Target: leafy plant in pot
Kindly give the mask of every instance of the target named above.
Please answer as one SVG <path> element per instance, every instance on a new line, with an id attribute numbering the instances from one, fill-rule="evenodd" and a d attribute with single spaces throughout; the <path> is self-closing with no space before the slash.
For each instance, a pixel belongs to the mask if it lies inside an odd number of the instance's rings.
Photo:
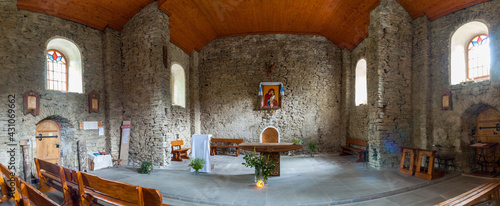
<path id="1" fill-rule="evenodd" d="M 263 179 L 266 184 L 269 176 L 276 166 L 276 165 L 271 159 L 270 161 L 268 156 L 266 160 L 263 156 L 258 156 L 255 151 L 251 153 L 244 156 L 243 158 L 245 162 L 241 164 L 247 167 L 254 168 L 255 168 L 255 183 L 259 180 Z"/>
<path id="2" fill-rule="evenodd" d="M 152 163 L 148 161 L 144 161 L 144 163 L 143 161 L 140 170 L 139 168 L 139 173 L 144 174 L 150 174 L 153 169 L 153 167 Z"/>
<path id="3" fill-rule="evenodd" d="M 205 164 L 205 160 L 197 157 L 197 158 L 192 159 L 190 164 L 188 166 L 194 169 L 195 170 L 195 174 L 197 175 L 199 174 L 199 170 L 202 169 L 204 164 Z"/>
<path id="4" fill-rule="evenodd" d="M 311 141 L 309 142 L 310 156 L 313 157 L 314 157 L 314 153 L 317 149 L 319 152 L 319 149 L 316 144 L 315 142 Z"/>

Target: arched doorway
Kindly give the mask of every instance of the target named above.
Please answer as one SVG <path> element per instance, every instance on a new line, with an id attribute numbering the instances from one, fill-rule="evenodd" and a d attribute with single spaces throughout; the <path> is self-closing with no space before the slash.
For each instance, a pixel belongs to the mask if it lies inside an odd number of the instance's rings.
<path id="1" fill-rule="evenodd" d="M 500 143 L 500 112 L 493 108 L 488 108 L 480 113 L 476 119 L 475 132 L 475 138 L 477 142 L 481 141 L 482 142 L 487 142 Z"/>
<path id="2" fill-rule="evenodd" d="M 43 160 L 60 165 L 60 146 L 61 128 L 60 124 L 53 120 L 43 120 L 36 125 L 36 157 Z M 48 138 L 42 138 L 41 141 L 38 137 L 40 136 Z"/>

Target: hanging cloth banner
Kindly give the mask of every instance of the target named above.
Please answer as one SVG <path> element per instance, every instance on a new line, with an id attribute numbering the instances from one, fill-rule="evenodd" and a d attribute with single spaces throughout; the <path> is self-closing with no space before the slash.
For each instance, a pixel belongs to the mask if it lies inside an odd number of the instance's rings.
<path id="1" fill-rule="evenodd" d="M 280 96 L 284 96 L 284 88 L 282 83 L 280 82 L 261 82 L 259 86 L 259 96 L 263 96 L 262 86 L 272 86 L 279 85 L 280 87 Z"/>

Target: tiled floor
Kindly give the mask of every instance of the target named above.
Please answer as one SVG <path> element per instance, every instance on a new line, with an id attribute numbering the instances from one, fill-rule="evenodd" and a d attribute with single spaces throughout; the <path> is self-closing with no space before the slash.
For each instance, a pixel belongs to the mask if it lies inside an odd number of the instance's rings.
<path id="1" fill-rule="evenodd" d="M 350 205 L 381 205 L 385 206 L 398 205 L 432 205 L 453 197 L 488 181 L 489 179 L 461 175 L 457 173 L 453 173 L 441 178 L 431 181 L 399 173 L 397 169 L 381 170 L 370 169 L 365 163 L 355 163 L 355 157 L 326 154 L 313 157 L 305 156 L 281 156 L 281 177 L 270 177 L 269 182 L 264 188 L 256 188 L 254 181 L 254 168 L 244 168 L 242 156 L 238 157 L 220 155 L 212 157 L 212 163 L 215 163 L 215 169 L 210 173 L 203 173 L 197 176 L 189 172 L 188 161 L 174 162 L 166 169 L 156 169 L 150 175 L 138 174 L 136 168 L 116 168 L 99 170 L 93 173 L 104 178 L 141 186 L 158 189 L 164 197 L 164 203 L 176 205 Z M 58 196 L 55 191 L 51 196 Z"/>

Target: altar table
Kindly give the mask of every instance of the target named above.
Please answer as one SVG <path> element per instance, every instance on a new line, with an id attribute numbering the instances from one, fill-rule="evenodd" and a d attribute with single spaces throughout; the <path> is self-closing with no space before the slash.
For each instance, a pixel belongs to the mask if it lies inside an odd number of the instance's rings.
<path id="1" fill-rule="evenodd" d="M 280 152 L 285 152 L 300 149 L 302 148 L 302 145 L 295 145 L 292 143 L 241 143 L 240 145 L 239 143 L 239 148 L 243 150 L 260 152 L 265 158 L 268 158 L 277 164 L 274 170 L 271 174 L 271 176 L 280 176 Z"/>

